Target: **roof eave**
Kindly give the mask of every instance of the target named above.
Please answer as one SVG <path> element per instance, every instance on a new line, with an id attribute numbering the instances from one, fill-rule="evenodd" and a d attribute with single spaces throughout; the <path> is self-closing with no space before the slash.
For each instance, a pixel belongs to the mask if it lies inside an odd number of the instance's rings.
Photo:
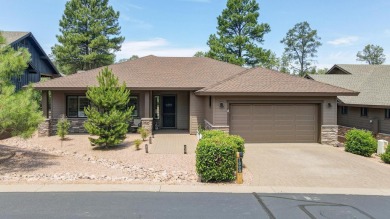
<path id="1" fill-rule="evenodd" d="M 358 96 L 359 92 L 215 92 L 199 91 L 194 93 L 197 95 L 200 96 Z"/>
<path id="2" fill-rule="evenodd" d="M 127 87 L 128 89 L 133 90 L 143 90 L 148 91 L 152 90 L 169 91 L 173 91 L 171 90 L 178 91 L 176 90 L 185 91 L 194 91 L 204 88 L 202 87 Z M 82 90 L 80 91 L 86 90 L 89 88 L 87 87 L 48 87 L 34 86 L 33 84 L 33 88 L 34 88 L 37 90 L 51 90 L 55 91 L 64 90 L 62 91 L 70 90 L 74 91 L 75 90 Z M 96 85 L 91 85 L 91 87 L 94 86 Z"/>
<path id="3" fill-rule="evenodd" d="M 338 105 L 343 106 L 359 107 L 376 108 L 381 108 L 386 109 L 390 108 L 390 104 L 388 105 L 379 105 L 371 104 L 373 105 L 367 104 L 351 103 L 346 103 L 341 101 L 341 102 L 338 103 Z M 338 100 L 340 101 L 339 98 Z"/>

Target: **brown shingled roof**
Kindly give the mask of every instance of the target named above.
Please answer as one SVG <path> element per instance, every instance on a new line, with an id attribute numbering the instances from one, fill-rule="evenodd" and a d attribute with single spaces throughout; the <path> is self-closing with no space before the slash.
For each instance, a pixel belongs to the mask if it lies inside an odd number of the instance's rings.
<path id="1" fill-rule="evenodd" d="M 159 89 L 163 90 L 170 89 L 185 89 L 198 90 L 216 83 L 220 81 L 246 70 L 239 66 L 214 60 L 209 58 L 189 57 L 164 57 L 148 56 L 142 58 L 108 66 L 119 79 L 121 83 L 123 80 L 130 89 Z M 90 86 L 97 85 L 97 81 L 96 77 L 102 68 L 95 69 L 75 74 L 38 83 L 33 86 L 40 90 L 83 90 Z"/>
<path id="2" fill-rule="evenodd" d="M 247 70 L 222 81 L 213 85 L 200 90 L 196 92 L 199 95 L 259 95 L 276 96 L 280 95 L 287 96 L 298 96 L 302 95 L 307 96 L 326 96 L 349 95 L 354 96 L 358 95 L 358 92 L 322 83 L 308 79 L 290 75 L 267 69 L 261 68 L 256 68 Z"/>

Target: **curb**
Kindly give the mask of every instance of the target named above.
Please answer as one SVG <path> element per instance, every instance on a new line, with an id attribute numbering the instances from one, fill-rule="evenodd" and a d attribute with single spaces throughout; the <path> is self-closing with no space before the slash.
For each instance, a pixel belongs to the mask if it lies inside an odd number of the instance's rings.
<path id="1" fill-rule="evenodd" d="M 281 193 L 279 194 L 287 193 L 328 194 L 369 195 L 390 196 L 390 189 L 384 188 L 344 188 L 310 187 L 284 187 L 262 186 L 252 186 L 230 185 L 154 185 L 132 184 L 42 184 L 18 184 L 16 185 L 0 185 L 0 193 L 13 192 L 157 192 L 202 193 L 208 192 L 209 193 Z"/>

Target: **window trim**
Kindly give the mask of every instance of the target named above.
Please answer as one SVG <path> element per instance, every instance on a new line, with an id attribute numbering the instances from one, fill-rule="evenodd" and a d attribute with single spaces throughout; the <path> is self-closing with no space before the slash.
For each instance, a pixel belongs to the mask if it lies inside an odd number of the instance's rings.
<path id="1" fill-rule="evenodd" d="M 154 95 L 153 98 L 153 104 L 152 109 L 153 115 L 153 119 L 158 120 L 160 120 L 161 116 L 161 96 L 159 95 Z M 156 103 L 156 98 L 158 98 L 158 105 Z M 157 107 L 158 106 L 158 110 L 156 109 Z M 156 116 L 157 115 L 159 116 Z"/>
<path id="2" fill-rule="evenodd" d="M 390 108 L 384 110 L 385 112 L 385 119 L 390 119 Z"/>
<path id="3" fill-rule="evenodd" d="M 140 102 L 139 95 L 131 95 L 130 94 L 129 99 L 128 107 L 130 107 L 130 100 L 131 98 L 135 98 L 136 100 L 137 110 L 137 114 L 135 115 L 131 114 L 133 115 L 130 115 L 134 118 L 138 118 L 140 113 L 139 114 L 140 110 L 140 107 L 139 100 Z M 132 113 L 135 111 L 133 109 L 133 112 Z"/>
<path id="4" fill-rule="evenodd" d="M 367 107 L 361 107 L 360 110 L 361 111 L 360 114 L 361 117 L 368 117 L 368 112 L 369 114 L 368 110 L 369 111 Z M 364 112 L 365 109 L 366 111 L 365 116 L 363 112 Z"/>
<path id="5" fill-rule="evenodd" d="M 348 110 L 349 110 L 348 106 L 341 106 L 341 115 L 348 115 Z"/>
<path id="6" fill-rule="evenodd" d="M 87 116 L 81 117 L 83 116 L 79 116 L 80 101 L 80 97 L 87 98 L 86 95 L 66 95 L 66 104 L 65 109 L 66 113 L 66 117 L 71 118 L 87 118 Z M 69 108 L 68 110 L 69 102 L 69 97 L 76 97 L 77 99 L 77 116 L 69 116 Z M 90 105 L 90 101 L 88 99 L 88 101 Z"/>

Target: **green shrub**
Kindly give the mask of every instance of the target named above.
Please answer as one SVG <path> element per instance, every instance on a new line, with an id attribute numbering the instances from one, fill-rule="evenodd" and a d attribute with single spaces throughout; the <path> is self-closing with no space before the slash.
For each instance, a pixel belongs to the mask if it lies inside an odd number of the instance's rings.
<path id="1" fill-rule="evenodd" d="M 381 155 L 381 157 L 382 161 L 388 164 L 390 164 L 390 153 L 385 153 Z"/>
<path id="2" fill-rule="evenodd" d="M 202 138 L 210 138 L 218 136 L 225 136 L 229 135 L 225 132 L 221 130 L 204 130 L 202 133 Z"/>
<path id="3" fill-rule="evenodd" d="M 149 134 L 149 131 L 142 127 L 139 127 L 141 128 L 137 128 L 139 129 L 137 130 L 139 134 L 140 134 L 143 141 L 145 141 Z"/>
<path id="4" fill-rule="evenodd" d="M 377 142 L 375 138 L 372 135 L 370 131 L 361 130 L 357 129 L 353 129 L 349 131 L 348 131 L 345 136 L 346 141 L 345 142 L 345 151 L 363 156 L 368 157 L 370 157 L 376 151 L 377 147 Z"/>
<path id="5" fill-rule="evenodd" d="M 196 170 L 202 180 L 206 182 L 213 181 L 219 182 L 220 181 L 231 181 L 235 179 L 236 161 L 236 148 L 229 144 L 227 144 L 227 141 L 216 141 L 215 138 L 206 138 L 200 140 L 197 146 L 196 151 Z"/>
<path id="6" fill-rule="evenodd" d="M 59 139 L 64 140 L 66 136 L 68 133 L 69 129 L 71 125 L 69 121 L 63 116 L 61 116 L 63 117 L 59 119 L 56 126 L 57 126 L 57 135 L 61 138 Z"/>
<path id="7" fill-rule="evenodd" d="M 388 164 L 390 164 L 390 146 L 387 146 L 385 153 L 381 155 L 381 157 L 382 161 Z"/>
<path id="8" fill-rule="evenodd" d="M 245 142 L 243 138 L 237 135 L 229 135 L 226 140 L 234 146 L 238 152 L 245 152 L 245 148 L 244 144 Z"/>
<path id="9" fill-rule="evenodd" d="M 135 140 L 134 141 L 135 149 L 138 150 L 140 150 L 140 145 L 142 144 L 142 140 L 141 139 L 137 139 Z"/>

